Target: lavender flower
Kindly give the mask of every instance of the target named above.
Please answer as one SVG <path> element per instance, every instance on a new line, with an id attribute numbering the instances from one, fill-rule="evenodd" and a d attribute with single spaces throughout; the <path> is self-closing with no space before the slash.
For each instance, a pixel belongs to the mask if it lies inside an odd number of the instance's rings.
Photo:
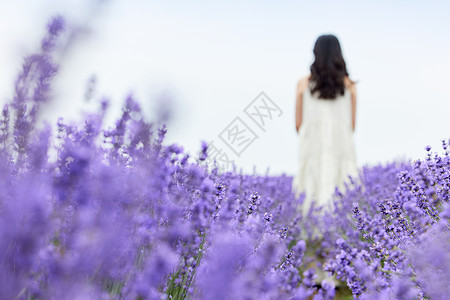
<path id="1" fill-rule="evenodd" d="M 412 299 L 417 297 L 443 299 L 449 294 L 450 171 L 448 141 L 442 141 L 443 155 L 433 154 L 427 145 L 425 159 L 412 162 L 396 162 L 363 167 L 344 189 L 336 191 L 330 210 L 313 203 L 308 212 L 301 209 L 306 194 L 295 197 L 291 189 L 292 176 L 249 175 L 234 171 L 221 172 L 206 165 L 208 145 L 203 140 L 199 156 L 191 157 L 180 144 L 166 144 L 167 126 L 146 121 L 138 102 L 131 94 L 125 99 L 121 115 L 111 128 L 102 128 L 108 104 L 104 98 L 98 112 L 88 115 L 78 124 L 59 119 L 55 136 L 49 126 L 40 127 L 37 123 L 41 104 L 49 99 L 52 81 L 58 69 L 53 55 L 58 48 L 58 39 L 65 27 L 62 17 L 55 17 L 49 24 L 39 52 L 26 57 L 21 71 L 16 81 L 14 98 L 4 106 L 0 118 L 0 283 L 0 295 L 6 299 L 322 299 L 334 299 L 336 288 L 346 289 L 359 299 Z M 49 152 L 54 152 L 54 157 L 50 162 Z"/>

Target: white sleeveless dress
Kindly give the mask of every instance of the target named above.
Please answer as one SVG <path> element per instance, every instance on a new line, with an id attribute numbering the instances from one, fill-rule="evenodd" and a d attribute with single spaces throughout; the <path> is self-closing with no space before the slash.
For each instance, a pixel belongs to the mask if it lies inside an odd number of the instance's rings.
<path id="1" fill-rule="evenodd" d="M 352 127 L 351 106 L 351 93 L 346 87 L 344 95 L 338 94 L 336 98 L 332 100 L 318 99 L 317 92 L 312 96 L 310 86 L 303 93 L 302 125 L 299 130 L 298 170 L 293 180 L 293 189 L 297 197 L 302 192 L 306 192 L 306 197 L 303 206 L 305 214 L 314 200 L 319 205 L 327 205 L 331 203 L 331 197 L 337 187 L 342 191 L 344 181 L 348 180 L 348 175 L 357 176 L 357 166 Z"/>

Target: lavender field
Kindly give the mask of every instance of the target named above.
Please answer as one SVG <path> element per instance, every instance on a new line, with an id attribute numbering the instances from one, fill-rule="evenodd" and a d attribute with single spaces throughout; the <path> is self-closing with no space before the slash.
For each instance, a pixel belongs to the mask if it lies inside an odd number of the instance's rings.
<path id="1" fill-rule="evenodd" d="M 296 198 L 291 188 L 292 176 L 250 175 L 235 171 L 224 172 L 207 164 L 207 143 L 201 143 L 196 157 L 186 154 L 181 145 L 165 143 L 166 126 L 146 121 L 137 100 L 130 96 L 125 100 L 120 117 L 112 128 L 102 126 L 108 106 L 108 101 L 101 102 L 97 113 L 85 116 L 84 121 L 76 126 L 59 119 L 55 135 L 50 125 L 38 126 L 40 107 L 48 98 L 58 65 L 53 55 L 59 35 L 64 31 L 64 19 L 56 16 L 49 24 L 39 52 L 26 57 L 16 81 L 14 98 L 1 109 L 0 126 L 0 299 L 354 299 L 450 299 L 450 160 L 447 141 L 443 140 L 439 155 L 427 146 L 422 160 L 393 162 L 360 168 L 358 177 L 342 191 L 335 191 L 332 210 L 314 206 L 307 212 L 300 210 L 304 195 Z"/>

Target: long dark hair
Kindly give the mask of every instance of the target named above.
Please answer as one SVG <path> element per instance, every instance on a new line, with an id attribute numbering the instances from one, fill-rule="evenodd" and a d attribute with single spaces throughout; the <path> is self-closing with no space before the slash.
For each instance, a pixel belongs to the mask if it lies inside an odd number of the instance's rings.
<path id="1" fill-rule="evenodd" d="M 334 35 L 328 34 L 319 36 L 315 43 L 313 52 L 315 56 L 315 59 L 310 68 L 311 73 L 310 80 L 312 84 L 311 93 L 313 94 L 317 91 L 319 94 L 319 98 L 326 99 L 334 99 L 338 94 L 343 95 L 345 91 L 344 77 L 348 75 L 345 62 L 342 53 L 339 41 Z"/>

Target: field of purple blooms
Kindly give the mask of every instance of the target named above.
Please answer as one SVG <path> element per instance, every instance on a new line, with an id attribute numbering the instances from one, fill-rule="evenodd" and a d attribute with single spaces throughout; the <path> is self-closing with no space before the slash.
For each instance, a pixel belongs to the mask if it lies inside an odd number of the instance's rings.
<path id="1" fill-rule="evenodd" d="M 353 299 L 450 299 L 450 160 L 447 148 L 448 142 L 444 141 L 442 154 L 434 154 L 428 146 L 426 158 L 412 162 L 395 162 L 360 168 L 359 176 L 342 191 L 335 191 L 332 210 L 314 206 L 306 213 L 300 209 L 304 195 L 296 199 L 291 189 L 292 176 L 264 176 L 243 174 L 237 171 L 223 172 L 206 164 L 207 144 L 201 143 L 198 157 L 191 157 L 178 144 L 164 145 L 165 126 L 147 122 L 141 112 L 139 104 L 131 96 L 126 99 L 121 116 L 112 128 L 103 128 L 102 122 L 109 103 L 103 101 L 98 112 L 86 116 L 84 122 L 76 126 L 59 119 L 56 135 L 49 126 L 37 126 L 40 105 L 47 100 L 58 67 L 53 55 L 59 35 L 64 31 L 64 19 L 56 16 L 49 24 L 39 52 L 25 58 L 21 72 L 16 80 L 14 98 L 3 107 L 0 121 L 0 299 Z"/>

